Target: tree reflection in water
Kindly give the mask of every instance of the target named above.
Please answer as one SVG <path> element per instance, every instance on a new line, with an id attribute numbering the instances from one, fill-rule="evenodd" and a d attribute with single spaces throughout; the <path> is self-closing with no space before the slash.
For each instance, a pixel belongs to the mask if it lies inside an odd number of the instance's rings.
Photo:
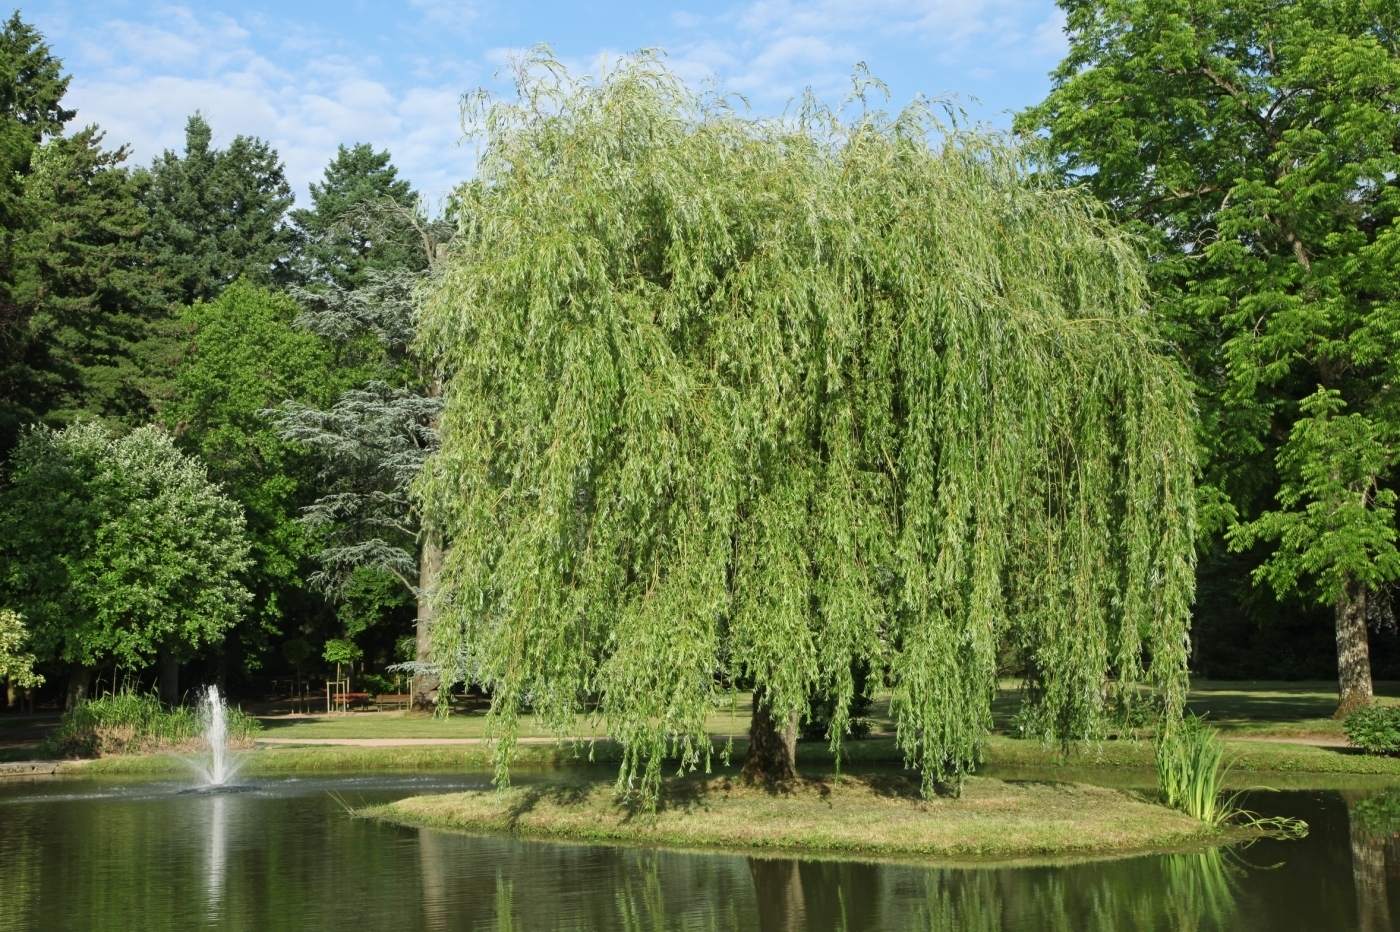
<path id="1" fill-rule="evenodd" d="M 1396 848 L 1400 835 L 1400 793 L 1393 792 L 1372 796 L 1343 792 L 1348 807 L 1350 844 L 1360 932 L 1390 932 L 1393 928 L 1389 900 L 1388 873 L 1400 871 L 1400 849 Z"/>

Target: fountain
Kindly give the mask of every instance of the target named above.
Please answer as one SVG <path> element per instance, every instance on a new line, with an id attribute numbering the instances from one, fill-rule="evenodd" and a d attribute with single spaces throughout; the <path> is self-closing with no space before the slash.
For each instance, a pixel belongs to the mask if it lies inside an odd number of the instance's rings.
<path id="1" fill-rule="evenodd" d="M 237 785 L 230 782 L 243 763 L 241 756 L 228 749 L 227 711 L 226 706 L 215 685 L 208 685 L 200 702 L 201 717 L 204 727 L 204 740 L 208 747 L 210 756 L 207 765 L 201 760 L 188 760 L 189 765 L 203 778 L 203 786 L 182 791 L 186 793 L 232 793 L 253 790 L 257 787 Z"/>

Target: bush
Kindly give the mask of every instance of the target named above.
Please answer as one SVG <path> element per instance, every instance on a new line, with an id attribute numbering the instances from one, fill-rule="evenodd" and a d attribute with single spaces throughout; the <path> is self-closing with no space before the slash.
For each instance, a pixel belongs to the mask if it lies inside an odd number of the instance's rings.
<path id="1" fill-rule="evenodd" d="M 1368 754 L 1393 755 L 1400 750 L 1400 706 L 1383 706 L 1376 704 L 1355 709 L 1345 720 L 1344 729 L 1350 742 L 1354 745 L 1363 748 Z"/>
<path id="2" fill-rule="evenodd" d="M 46 757 L 98 757 L 172 750 L 195 751 L 203 748 L 203 724 L 198 710 L 186 707 L 165 710 L 156 695 L 121 692 L 81 702 L 63 715 L 58 729 L 41 743 L 39 753 Z M 232 746 L 251 747 L 253 735 L 262 727 L 257 720 L 234 708 L 228 708 L 227 715 L 229 741 Z"/>

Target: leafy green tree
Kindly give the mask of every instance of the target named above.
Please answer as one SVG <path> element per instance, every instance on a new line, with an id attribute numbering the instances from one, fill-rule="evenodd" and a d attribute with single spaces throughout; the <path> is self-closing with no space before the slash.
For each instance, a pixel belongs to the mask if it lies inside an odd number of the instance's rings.
<path id="1" fill-rule="evenodd" d="M 28 637 L 23 617 L 12 610 L 0 609 L 0 678 L 6 678 L 10 687 L 29 688 L 43 684 L 44 678 L 33 671 L 34 655 L 24 650 Z"/>
<path id="2" fill-rule="evenodd" d="M 247 577 L 253 596 L 250 610 L 236 635 L 245 668 L 255 667 L 268 638 L 280 632 L 290 607 L 309 615 L 316 607 L 303 582 L 314 566 L 310 559 L 322 546 L 314 531 L 300 520 L 302 509 L 314 503 L 323 490 L 318 477 L 318 463 L 300 446 L 283 439 L 260 411 L 290 399 L 325 405 L 373 369 L 356 365 L 356 357 L 293 325 L 300 308 L 291 297 L 240 280 L 209 302 L 197 301 L 178 317 L 187 343 L 174 378 L 175 391 L 161 413 L 180 446 L 206 463 L 210 476 L 224 486 L 245 512 L 253 562 Z"/>
<path id="3" fill-rule="evenodd" d="M 5 598 L 33 624 L 32 640 L 37 657 L 71 665 L 69 703 L 84 696 L 92 668 L 110 663 L 143 668 L 160 652 L 171 654 L 218 642 L 240 617 L 249 595 L 239 578 L 249 564 L 242 511 L 209 480 L 201 463 L 180 453 L 164 430 L 145 426 L 114 440 L 100 424 L 82 421 L 59 432 L 41 426 L 25 433 L 14 451 L 10 486 L 0 502 L 0 545 L 3 549 Z M 163 676 L 162 692 L 170 699 L 177 684 Z"/>
<path id="4" fill-rule="evenodd" d="M 267 143 L 255 137 L 236 136 L 226 149 L 214 149 L 210 124 L 198 112 L 189 118 L 183 156 L 168 150 L 155 160 L 146 174 L 144 199 L 150 218 L 142 246 L 158 269 L 158 287 L 171 304 L 188 305 L 199 299 L 211 300 L 241 276 L 260 286 L 288 281 L 296 240 L 295 231 L 284 221 L 294 198 L 277 153 Z"/>
<path id="5" fill-rule="evenodd" d="M 458 190 L 461 234 L 422 310 L 422 345 L 447 375 L 440 447 L 420 481 L 429 523 L 450 542 L 435 603 L 434 651 L 446 680 L 470 678 L 490 687 L 499 779 L 505 779 L 522 705 L 562 732 L 592 703 L 625 750 L 619 785 L 655 794 L 666 755 L 692 768 L 710 757 L 705 718 L 741 682 L 755 684 L 747 777 L 790 776 L 796 723 L 814 690 L 833 697 L 829 738 L 839 750 L 860 663 L 891 684 L 899 745 L 926 782 L 957 781 L 977 763 L 988 732 L 999 642 L 1014 641 L 1031 672 L 1030 711 L 1052 741 L 1100 733 L 1115 686 L 1148 682 L 1160 689 L 1170 724 L 1182 704 L 1193 571 L 1193 414 L 1186 377 L 1157 350 L 1140 257 L 1086 195 L 1031 184 L 1023 152 L 1000 139 L 941 126 L 921 102 L 894 116 L 867 111 L 845 119 L 808 100 L 791 121 L 750 120 L 690 92 L 649 55 L 623 60 L 596 83 L 571 80 L 553 60 L 522 62 L 516 101 L 481 101 L 483 147 L 476 181 Z"/>
<path id="6" fill-rule="evenodd" d="M 380 236 L 382 224 L 376 222 L 387 208 L 412 212 L 417 199 L 408 180 L 400 179 L 387 151 L 376 152 L 370 144 L 360 143 L 351 147 L 339 146 L 337 154 L 325 170 L 322 182 L 309 185 L 311 208 L 293 210 L 289 216 L 301 236 L 301 277 L 308 282 L 328 282 L 348 291 L 368 285 L 367 273 L 373 270 L 390 272 L 423 267 L 422 249 L 400 236 Z"/>
<path id="7" fill-rule="evenodd" d="M 1328 456 L 1310 427 L 1295 433 L 1295 424 L 1320 416 L 1303 405 L 1320 384 L 1385 438 L 1400 430 L 1396 398 L 1400 296 L 1400 183 L 1400 6 L 1363 0 L 1062 0 L 1071 45 L 1047 100 L 1017 118 L 1022 131 L 1047 131 L 1056 167 L 1070 183 L 1082 184 L 1145 239 L 1157 309 L 1195 376 L 1201 410 L 1202 526 L 1216 532 L 1306 499 L 1341 520 L 1353 517 L 1361 522 L 1342 536 L 1367 539 L 1382 512 L 1321 504 L 1296 477 L 1327 472 L 1324 460 L 1304 468 L 1299 457 Z M 1363 572 L 1364 587 L 1331 588 L 1332 574 L 1279 574 L 1293 561 L 1285 538 L 1262 534 L 1290 520 L 1279 517 L 1233 537 L 1238 546 L 1278 538 L 1284 550 L 1257 577 L 1299 586 L 1318 580 L 1322 593 L 1345 593 L 1336 605 L 1342 711 L 1370 698 L 1366 629 L 1345 621 L 1384 594 L 1370 587 L 1384 577 Z M 1388 461 L 1373 478 L 1383 487 L 1393 480 Z"/>
<path id="8" fill-rule="evenodd" d="M 1393 449 L 1378 435 L 1377 426 L 1361 415 L 1340 415 L 1344 405 L 1338 391 L 1321 390 L 1301 403 L 1301 414 L 1278 457 L 1283 483 L 1277 497 L 1282 509 L 1265 513 L 1253 522 L 1235 525 L 1228 534 L 1233 545 L 1246 549 L 1259 539 L 1279 542 L 1274 554 L 1255 571 L 1256 579 L 1268 582 L 1278 593 L 1288 593 L 1315 579 L 1318 599 L 1335 605 L 1343 715 L 1372 700 L 1372 684 L 1365 655 L 1355 653 L 1367 644 L 1366 628 L 1369 593 L 1381 591 L 1400 577 L 1400 552 L 1396 549 L 1395 491 L 1380 486 L 1380 477 L 1387 475 L 1395 460 Z"/>

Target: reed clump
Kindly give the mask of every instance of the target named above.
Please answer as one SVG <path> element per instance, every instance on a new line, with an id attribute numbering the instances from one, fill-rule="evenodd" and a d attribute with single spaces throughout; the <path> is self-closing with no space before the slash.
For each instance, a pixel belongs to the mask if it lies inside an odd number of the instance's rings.
<path id="1" fill-rule="evenodd" d="M 43 757 L 66 758 L 101 757 L 162 751 L 193 751 L 201 749 L 204 724 L 198 711 L 188 707 L 165 708 L 156 695 L 124 690 L 78 703 L 63 715 L 58 729 L 41 743 L 39 751 Z M 253 736 L 262 727 L 257 720 L 235 708 L 227 710 L 228 741 L 232 748 L 247 749 L 253 747 Z"/>
<path id="2" fill-rule="evenodd" d="M 1225 748 L 1216 731 L 1194 716 L 1186 716 L 1177 728 L 1164 732 L 1155 742 L 1154 755 L 1161 794 L 1167 805 L 1213 825 L 1222 823 L 1230 814 L 1220 800 Z"/>

